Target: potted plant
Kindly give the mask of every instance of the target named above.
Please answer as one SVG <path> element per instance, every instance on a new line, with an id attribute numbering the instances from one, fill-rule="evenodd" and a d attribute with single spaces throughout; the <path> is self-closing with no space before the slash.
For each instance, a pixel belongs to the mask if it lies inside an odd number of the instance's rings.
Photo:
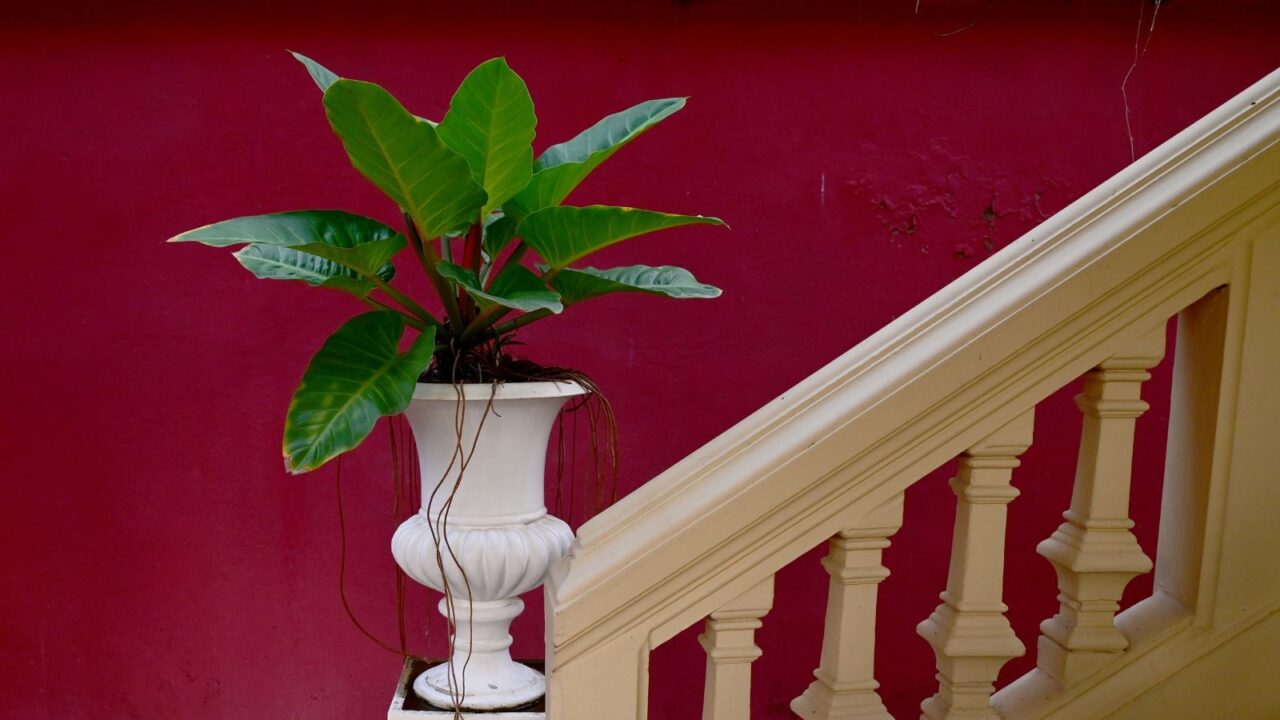
<path id="1" fill-rule="evenodd" d="M 607 206 L 574 207 L 561 204 L 579 183 L 613 153 L 684 105 L 683 97 L 648 101 L 607 117 L 573 138 L 533 156 L 536 115 L 526 84 L 500 57 L 481 64 L 465 77 L 439 123 L 413 115 L 381 86 L 340 77 L 308 58 L 295 54 L 322 91 L 327 118 L 355 168 L 399 207 L 404 229 L 337 210 L 306 210 L 236 218 L 191 230 L 171 239 L 219 247 L 242 246 L 233 256 L 259 278 L 294 280 L 347 293 L 371 309 L 346 321 L 325 341 L 308 366 L 285 414 L 283 446 L 286 468 L 295 473 L 313 470 L 363 442 L 380 418 L 405 412 L 414 434 L 421 466 L 422 507 L 393 535 L 393 554 L 408 576 L 445 593 L 440 609 L 452 621 L 451 658 L 415 680 L 415 693 L 440 707 L 487 709 L 518 706 L 543 695 L 543 679 L 537 672 L 510 660 L 508 626 L 523 606 L 517 595 L 541 585 L 551 564 L 567 551 L 573 532 L 546 511 L 543 494 L 545 453 L 552 424 L 566 399 L 587 391 L 569 375 L 539 368 L 510 355 L 509 342 L 519 328 L 606 293 L 639 292 L 678 298 L 711 298 L 721 293 L 682 268 L 633 266 L 598 269 L 574 265 L 597 250 L 638 235 L 690 224 L 724 225 L 719 219 Z M 422 303 L 392 283 L 406 264 L 423 271 L 436 298 Z"/>

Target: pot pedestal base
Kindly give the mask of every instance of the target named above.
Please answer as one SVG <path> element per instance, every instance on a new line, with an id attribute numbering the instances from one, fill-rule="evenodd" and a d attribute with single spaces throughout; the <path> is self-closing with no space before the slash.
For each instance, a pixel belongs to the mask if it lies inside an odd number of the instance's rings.
<path id="1" fill-rule="evenodd" d="M 485 671 L 484 676 L 493 681 L 476 688 L 474 682 L 466 684 L 466 704 L 462 710 L 476 710 L 491 712 L 500 708 L 524 706 L 547 694 L 547 681 L 539 671 L 513 661 L 509 658 L 500 669 Z M 436 707 L 453 708 L 453 693 L 450 692 L 449 665 L 445 664 L 433 667 L 413 680 L 413 693 Z M 471 665 L 467 663 L 467 674 L 471 675 Z"/>
<path id="2" fill-rule="evenodd" d="M 396 692 L 392 699 L 387 715 L 388 720 L 451 720 L 455 717 L 453 711 L 432 706 L 415 694 L 414 683 L 432 669 L 445 667 L 441 661 L 426 663 L 412 659 L 406 659 Z M 540 698 L 526 706 L 510 710 L 490 711 L 463 710 L 462 716 L 466 720 L 545 720 L 545 700 Z M 542 661 L 529 661 L 521 664 L 541 676 Z"/>

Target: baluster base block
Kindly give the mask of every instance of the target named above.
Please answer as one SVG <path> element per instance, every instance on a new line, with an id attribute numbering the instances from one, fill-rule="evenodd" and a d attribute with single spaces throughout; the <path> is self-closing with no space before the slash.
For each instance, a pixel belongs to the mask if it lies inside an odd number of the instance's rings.
<path id="1" fill-rule="evenodd" d="M 1093 651 L 1069 650 L 1045 635 L 1041 635 L 1037 644 L 1037 668 L 1063 687 L 1072 687 L 1106 667 L 1123 654 L 1124 650 Z"/>
<path id="2" fill-rule="evenodd" d="M 1000 720 L 1000 716 L 990 707 L 960 709 L 947 706 L 935 696 L 925 701 L 921 705 L 922 712 L 921 720 Z"/>
<path id="3" fill-rule="evenodd" d="M 792 700 L 789 707 L 795 715 L 806 720 L 893 720 L 876 692 L 878 685 L 876 681 L 838 683 L 818 672 L 814 673 L 817 679 L 799 696 Z"/>

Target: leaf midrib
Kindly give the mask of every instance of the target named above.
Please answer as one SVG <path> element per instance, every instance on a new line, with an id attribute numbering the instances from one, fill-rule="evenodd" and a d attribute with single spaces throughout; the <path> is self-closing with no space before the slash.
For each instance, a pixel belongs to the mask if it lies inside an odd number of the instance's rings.
<path id="1" fill-rule="evenodd" d="M 317 436 L 317 440 L 326 439 L 331 432 L 339 417 L 345 414 L 352 405 L 362 398 L 364 392 L 374 385 L 375 381 L 387 374 L 391 368 L 400 362 L 403 356 L 396 351 L 389 360 L 364 382 L 359 384 L 356 391 L 351 393 L 348 400 L 335 411 L 330 422 L 326 423 L 323 430 Z M 320 442 L 312 442 L 308 449 L 305 460 L 311 460 Z"/>

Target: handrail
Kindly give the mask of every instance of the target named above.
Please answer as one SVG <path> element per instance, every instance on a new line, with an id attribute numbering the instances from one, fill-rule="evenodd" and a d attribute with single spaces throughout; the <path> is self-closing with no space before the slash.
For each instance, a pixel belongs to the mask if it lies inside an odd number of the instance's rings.
<path id="1" fill-rule="evenodd" d="M 1280 205 L 1280 75 L 1277 70 L 1255 84 L 663 473 L 581 528 L 570 556 L 554 569 L 548 585 L 548 663 L 554 672 L 604 644 L 626 637 L 646 651 L 759 583 L 797 556 L 831 536 L 844 523 L 896 494 L 1112 353 L 1130 336 L 1149 329 L 1231 277 L 1236 257 L 1233 232 Z"/>

